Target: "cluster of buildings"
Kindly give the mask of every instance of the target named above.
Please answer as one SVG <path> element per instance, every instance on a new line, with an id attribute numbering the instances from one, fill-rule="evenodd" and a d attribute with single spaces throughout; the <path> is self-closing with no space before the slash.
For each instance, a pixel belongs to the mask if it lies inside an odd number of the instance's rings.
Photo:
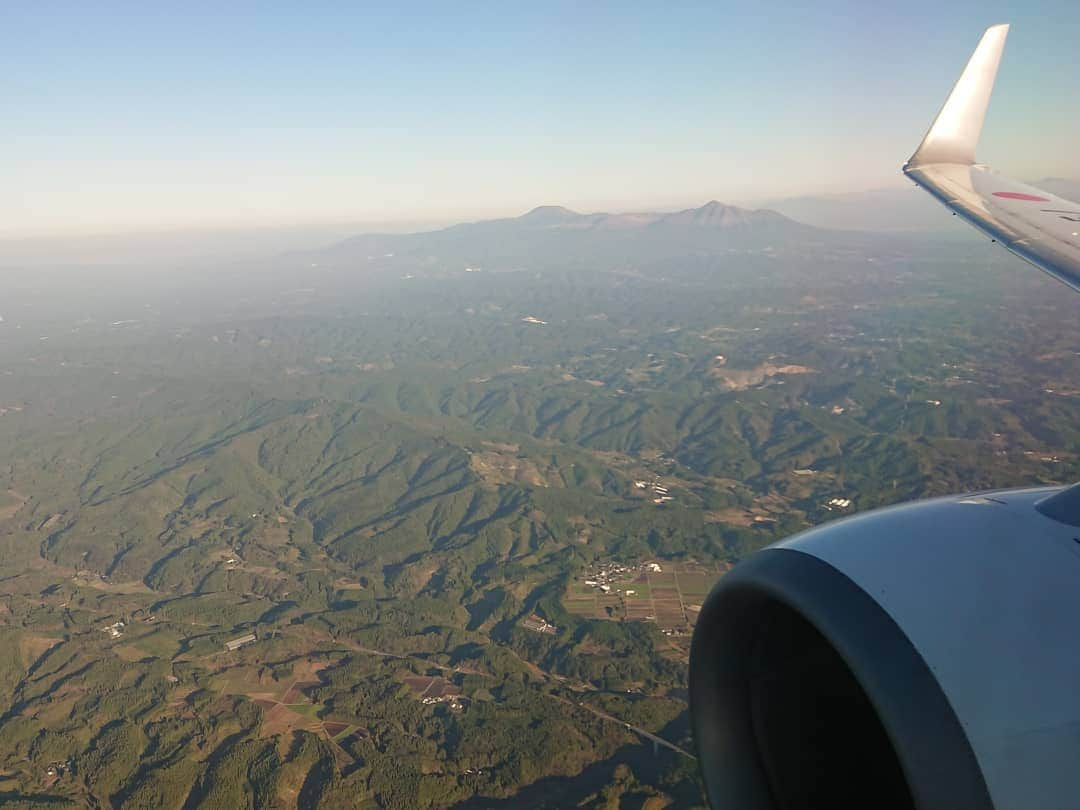
<path id="1" fill-rule="evenodd" d="M 1049 463 L 1061 463 L 1061 457 L 1054 455 L 1045 455 L 1039 454 L 1034 451 L 1024 451 L 1024 455 L 1030 457 L 1034 456 L 1038 458 L 1039 461 Z"/>
<path id="2" fill-rule="evenodd" d="M 557 628 L 539 616 L 533 614 L 522 620 L 522 626 L 526 629 L 536 632 L 551 635 L 557 635 Z"/>
<path id="3" fill-rule="evenodd" d="M 833 509 L 848 509 L 852 504 L 851 499 L 835 497 L 827 501 L 825 505 L 825 508 L 830 511 Z"/>
<path id="4" fill-rule="evenodd" d="M 231 640 L 225 643 L 225 649 L 231 652 L 235 651 L 256 641 L 256 634 L 248 634 Z"/>
<path id="5" fill-rule="evenodd" d="M 692 629 L 689 627 L 668 627 L 660 629 L 662 634 L 668 637 L 684 637 L 692 634 Z"/>
<path id="6" fill-rule="evenodd" d="M 428 696 L 421 699 L 422 705 L 432 705 L 440 703 L 448 703 L 450 708 L 454 710 L 459 710 L 463 707 L 461 701 L 465 699 L 459 696 L 442 695 L 440 696 Z"/>
<path id="7" fill-rule="evenodd" d="M 445 703 L 451 711 L 461 711 L 469 698 L 463 696 L 460 689 L 452 684 L 444 681 L 434 681 L 421 698 L 421 703 L 427 706 Z"/>
<path id="8" fill-rule="evenodd" d="M 438 697 L 432 696 L 424 697 L 421 701 L 423 705 L 432 705 L 445 702 L 452 711 L 460 711 L 465 707 L 463 702 L 468 699 L 460 696 L 445 696 Z"/>
<path id="9" fill-rule="evenodd" d="M 125 622 L 119 620 L 101 629 L 109 634 L 111 638 L 119 638 L 123 633 L 125 626 Z"/>
<path id="10" fill-rule="evenodd" d="M 662 566 L 655 562 L 645 562 L 635 565 L 626 565 L 619 563 L 609 562 L 600 564 L 596 570 L 586 575 L 583 583 L 587 586 L 596 588 L 605 593 L 611 593 L 617 583 L 624 583 L 638 574 L 647 572 L 662 573 Z M 634 595 L 635 591 L 614 589 L 626 595 Z"/>
<path id="11" fill-rule="evenodd" d="M 46 788 L 52 787 L 56 782 L 70 770 L 73 763 L 70 761 L 55 761 L 50 763 L 47 767 L 45 771 L 43 783 Z"/>
<path id="12" fill-rule="evenodd" d="M 654 504 L 662 505 L 674 499 L 670 496 L 668 488 L 662 485 L 658 479 L 654 479 L 651 483 L 643 480 L 638 480 L 634 482 L 635 488 L 642 490 L 650 490 L 654 496 L 652 500 Z"/>

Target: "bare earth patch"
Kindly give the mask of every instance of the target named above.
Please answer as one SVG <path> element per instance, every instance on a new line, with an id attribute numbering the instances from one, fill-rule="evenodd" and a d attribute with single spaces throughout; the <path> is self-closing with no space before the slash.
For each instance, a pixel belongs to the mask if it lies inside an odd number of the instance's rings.
<path id="1" fill-rule="evenodd" d="M 777 366 L 771 363 L 764 363 L 754 368 L 742 370 L 729 368 L 719 364 L 713 366 L 709 371 L 710 376 L 722 381 L 729 390 L 744 390 L 761 384 L 771 377 L 778 375 L 805 374 L 814 373 L 814 369 L 798 365 L 789 365 Z"/>
<path id="2" fill-rule="evenodd" d="M 493 485 L 512 483 L 520 483 L 528 485 L 545 487 L 549 485 L 547 480 L 533 461 L 503 452 L 475 452 L 470 457 L 470 465 L 474 472 L 486 483 Z"/>

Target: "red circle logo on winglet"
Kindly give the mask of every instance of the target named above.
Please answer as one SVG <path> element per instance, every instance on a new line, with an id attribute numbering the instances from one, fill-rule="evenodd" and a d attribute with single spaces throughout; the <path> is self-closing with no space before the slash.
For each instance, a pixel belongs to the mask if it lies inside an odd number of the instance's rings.
<path id="1" fill-rule="evenodd" d="M 1014 192 L 993 192 L 993 196 L 1009 199 L 1036 202 L 1051 202 L 1048 198 L 1029 194 Z"/>

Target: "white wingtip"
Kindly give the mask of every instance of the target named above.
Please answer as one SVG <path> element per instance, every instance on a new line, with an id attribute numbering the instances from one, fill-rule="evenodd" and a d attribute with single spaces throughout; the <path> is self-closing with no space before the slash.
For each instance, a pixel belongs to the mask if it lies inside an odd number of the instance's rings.
<path id="1" fill-rule="evenodd" d="M 1009 28 L 1009 24 L 998 24 L 987 29 L 927 134 L 907 165 L 912 167 L 936 163 L 975 164 L 975 150 L 982 128 Z"/>

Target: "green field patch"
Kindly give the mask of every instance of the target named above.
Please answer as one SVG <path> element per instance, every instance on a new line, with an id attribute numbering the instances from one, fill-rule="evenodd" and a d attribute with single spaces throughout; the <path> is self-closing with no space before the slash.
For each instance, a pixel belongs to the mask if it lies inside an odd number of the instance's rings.
<path id="1" fill-rule="evenodd" d="M 322 707 L 320 704 L 306 704 L 288 704 L 287 708 L 291 711 L 297 714 L 314 719 L 318 719 L 318 714 Z"/>
<path id="2" fill-rule="evenodd" d="M 276 699 L 280 698 L 286 685 L 275 681 L 269 673 L 264 672 L 261 677 L 258 670 L 253 667 L 237 667 L 229 670 L 215 677 L 211 682 L 212 688 L 226 694 L 245 695 L 272 696 Z"/>
<path id="3" fill-rule="evenodd" d="M 593 611 L 597 605 L 596 600 L 592 599 L 586 600 L 564 600 L 564 608 L 570 612 Z"/>
<path id="4" fill-rule="evenodd" d="M 691 596 L 703 597 L 707 595 L 719 577 L 714 574 L 679 574 L 678 579 L 679 587 L 684 597 Z"/>
<path id="5" fill-rule="evenodd" d="M 140 637 L 132 641 L 131 645 L 147 655 L 158 658 L 169 659 L 179 651 L 181 636 L 176 632 L 162 628 Z"/>
<path id="6" fill-rule="evenodd" d="M 572 582 L 567 589 L 567 598 L 579 598 L 592 597 L 599 591 L 591 586 L 587 586 L 578 582 Z"/>
<path id="7" fill-rule="evenodd" d="M 344 729 L 332 735 L 332 739 L 336 742 L 340 742 L 354 732 L 358 727 L 354 725 L 346 724 Z M 334 724 L 328 722 L 323 725 L 327 730 L 329 734 L 334 728 Z"/>

